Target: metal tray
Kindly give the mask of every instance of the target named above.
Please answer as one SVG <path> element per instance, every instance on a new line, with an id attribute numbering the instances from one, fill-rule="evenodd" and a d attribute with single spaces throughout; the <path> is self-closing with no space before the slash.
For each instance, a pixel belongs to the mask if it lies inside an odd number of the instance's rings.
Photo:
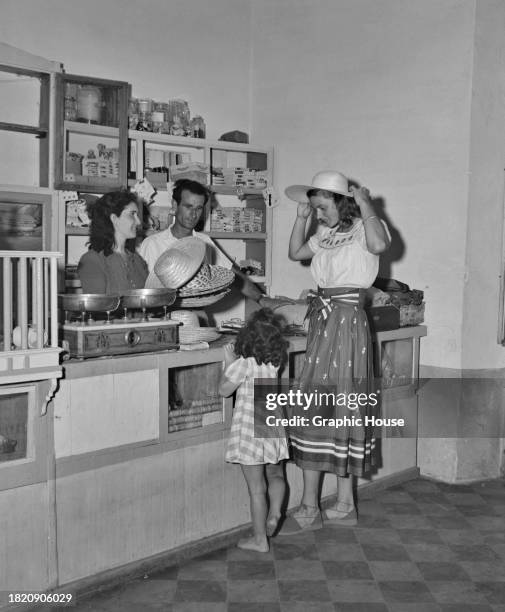
<path id="1" fill-rule="evenodd" d="M 164 289 L 137 289 L 123 292 L 120 299 L 122 307 L 125 308 L 140 309 L 167 306 L 173 304 L 176 298 L 176 290 L 162 288 Z"/>
<path id="2" fill-rule="evenodd" d="M 58 296 L 61 308 L 66 311 L 81 312 L 111 312 L 115 310 L 119 307 L 121 299 L 119 295 L 93 294 L 77 294 L 60 294 Z"/>

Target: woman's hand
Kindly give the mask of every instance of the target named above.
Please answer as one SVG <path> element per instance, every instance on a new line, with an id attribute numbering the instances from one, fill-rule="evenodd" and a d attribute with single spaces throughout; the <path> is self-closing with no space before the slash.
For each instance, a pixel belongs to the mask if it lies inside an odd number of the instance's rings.
<path id="1" fill-rule="evenodd" d="M 273 297 L 266 296 L 262 296 L 259 303 L 260 307 L 270 308 L 272 311 L 281 306 L 289 304 L 294 304 L 296 300 L 283 296 L 277 296 Z"/>
<path id="2" fill-rule="evenodd" d="M 351 185 L 350 190 L 353 196 L 356 203 L 359 207 L 362 213 L 364 208 L 368 211 L 368 208 L 372 206 L 372 204 L 369 190 L 365 187 L 361 187 L 357 188 L 357 187 Z"/>
<path id="3" fill-rule="evenodd" d="M 297 210 L 297 215 L 290 238 L 288 255 L 291 260 L 298 261 L 311 259 L 313 255 L 313 251 L 309 247 L 305 239 L 305 232 L 307 223 L 307 219 L 311 216 L 313 210 L 309 203 L 305 203 L 299 202 Z"/>
<path id="4" fill-rule="evenodd" d="M 369 190 L 364 187 L 358 187 L 350 186 L 350 190 L 354 198 L 357 205 L 359 206 L 364 227 L 366 241 L 368 251 L 375 254 L 379 254 L 385 251 L 390 246 L 390 240 L 378 215 L 375 214 L 372 203 Z"/>
<path id="5" fill-rule="evenodd" d="M 309 203 L 305 203 L 301 202 L 298 205 L 297 212 L 297 216 L 303 219 L 307 219 L 312 213 L 312 209 Z"/>

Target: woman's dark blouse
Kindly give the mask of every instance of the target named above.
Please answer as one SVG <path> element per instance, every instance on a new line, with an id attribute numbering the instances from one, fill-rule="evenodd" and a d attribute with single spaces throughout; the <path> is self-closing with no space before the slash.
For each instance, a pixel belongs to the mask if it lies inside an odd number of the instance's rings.
<path id="1" fill-rule="evenodd" d="M 118 294 L 124 291 L 143 288 L 148 274 L 148 268 L 146 263 L 138 253 L 126 252 L 126 259 L 116 252 L 106 257 L 102 252 L 90 250 L 81 257 L 78 266 L 78 274 L 81 281 L 83 293 Z"/>

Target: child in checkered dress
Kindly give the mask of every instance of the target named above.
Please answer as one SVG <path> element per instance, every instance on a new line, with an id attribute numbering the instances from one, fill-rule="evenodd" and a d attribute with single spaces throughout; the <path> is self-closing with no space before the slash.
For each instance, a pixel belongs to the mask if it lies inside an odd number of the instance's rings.
<path id="1" fill-rule="evenodd" d="M 234 345 L 226 345 L 225 350 L 225 366 L 219 388 L 220 395 L 227 397 L 237 390 L 230 434 L 226 454 L 226 461 L 240 464 L 248 487 L 254 536 L 240 540 L 238 544 L 239 548 L 261 552 L 269 552 L 268 537 L 274 533 L 281 515 L 281 506 L 285 491 L 285 484 L 283 468 L 281 461 L 289 457 L 287 440 L 283 428 L 277 428 L 276 432 L 269 430 L 269 437 L 254 437 L 254 379 L 277 379 L 279 370 L 287 360 L 287 341 L 283 338 L 281 319 L 269 309 L 265 308 L 254 313 L 240 331 Z"/>

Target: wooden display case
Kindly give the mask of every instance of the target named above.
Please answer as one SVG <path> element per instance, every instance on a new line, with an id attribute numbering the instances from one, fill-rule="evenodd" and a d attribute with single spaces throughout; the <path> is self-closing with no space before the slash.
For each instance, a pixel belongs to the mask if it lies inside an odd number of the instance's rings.
<path id="1" fill-rule="evenodd" d="M 127 186 L 127 152 L 128 148 L 127 131 L 127 110 L 129 90 L 129 83 L 82 76 L 65 74 L 58 74 L 56 80 L 56 127 L 55 166 L 55 188 L 60 189 L 68 189 L 96 193 L 102 193 Z"/>

